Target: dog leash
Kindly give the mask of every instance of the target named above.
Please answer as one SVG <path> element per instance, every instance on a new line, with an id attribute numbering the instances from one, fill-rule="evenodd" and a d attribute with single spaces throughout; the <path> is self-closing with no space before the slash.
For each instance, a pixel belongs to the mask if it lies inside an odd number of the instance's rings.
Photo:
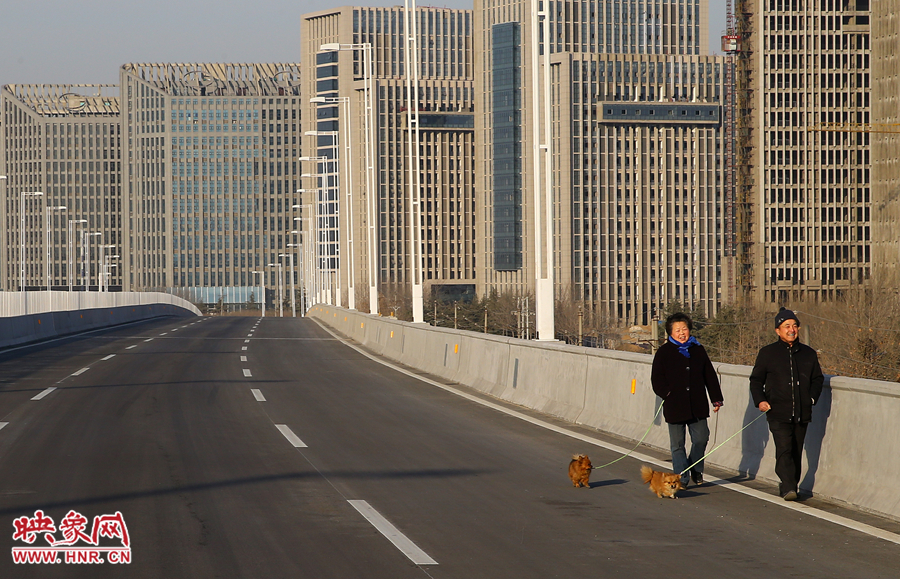
<path id="1" fill-rule="evenodd" d="M 592 471 L 607 467 L 631 455 L 643 441 L 652 428 L 664 405 L 664 400 L 660 404 L 655 414 L 653 419 L 644 434 L 634 447 L 622 456 L 610 462 L 598 467 L 592 467 Z"/>
<path id="2" fill-rule="evenodd" d="M 715 446 L 712 450 L 708 452 L 702 457 L 679 473 L 682 476 L 690 471 L 695 466 L 701 462 L 710 455 L 733 438 L 742 432 L 767 413 L 768 409 L 755 418 L 742 428 L 733 434 L 721 443 Z"/>

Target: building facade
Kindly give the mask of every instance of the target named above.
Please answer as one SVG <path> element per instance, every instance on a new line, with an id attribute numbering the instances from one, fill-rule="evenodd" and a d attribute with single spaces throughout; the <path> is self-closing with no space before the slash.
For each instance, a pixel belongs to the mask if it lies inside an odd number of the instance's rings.
<path id="1" fill-rule="evenodd" d="M 378 290 L 389 302 L 391 294 L 403 294 L 411 281 L 410 238 L 410 158 L 408 120 L 411 107 L 417 107 L 420 139 L 418 174 L 421 196 L 419 228 L 423 286 L 434 293 L 473 294 L 475 281 L 473 63 L 471 11 L 434 8 L 418 8 L 418 103 L 413 103 L 406 90 L 406 40 L 403 7 L 345 7 L 303 15 L 301 31 L 302 62 L 315 63 L 315 73 L 304 79 L 304 132 L 318 132 L 306 138 L 312 156 L 323 160 L 310 163 L 304 173 L 334 174 L 333 166 L 343 167 L 343 156 L 350 155 L 350 168 L 339 177 L 352 183 L 352 203 L 356 308 L 366 309 L 368 302 L 369 193 L 366 186 L 365 117 L 365 57 L 362 45 L 371 44 L 372 64 L 371 76 L 373 133 L 375 137 L 373 167 L 376 202 L 372 225 L 376 233 Z M 347 304 L 348 268 L 337 265 L 348 257 L 347 235 L 334 233 L 322 240 L 332 245 L 322 250 L 328 256 L 340 255 L 340 259 L 326 262 L 328 271 L 341 270 L 342 303 Z M 307 189 L 343 190 L 338 182 L 316 177 L 304 182 L 302 205 L 310 205 L 316 198 Z M 349 120 L 349 154 L 342 145 L 335 147 L 335 132 L 341 142 Z M 323 44 L 342 44 L 344 51 L 323 50 Z M 347 227 L 346 215 L 340 216 L 341 227 Z M 322 206 L 319 214 L 335 211 Z M 347 204 L 343 202 L 337 205 L 343 213 Z M 385 311 L 393 305 L 382 300 Z M 326 102 L 310 103 L 312 98 Z"/>
<path id="2" fill-rule="evenodd" d="M 292 207 L 299 182 L 297 158 L 300 154 L 300 67 L 296 64 L 132 63 L 121 67 L 124 204 L 124 286 L 131 291 L 170 290 L 202 303 L 261 301 L 258 288 L 263 276 L 267 288 L 279 287 L 279 269 L 269 264 L 289 264 L 281 255 L 296 251 Z M 284 279 L 299 281 L 300 271 L 283 267 Z"/>
<path id="3" fill-rule="evenodd" d="M 872 46 L 871 52 L 872 74 L 872 122 L 880 128 L 872 134 L 872 155 L 873 271 L 883 275 L 889 283 L 896 284 L 900 273 L 900 243 L 897 232 L 900 227 L 900 0 L 877 0 L 871 4 Z"/>
<path id="4" fill-rule="evenodd" d="M 3 201 L 0 205 L 0 221 L 3 225 L 0 279 L 5 291 L 52 289 L 87 288 L 95 290 L 101 285 L 116 290 L 122 288 L 122 277 L 118 261 L 113 256 L 124 255 L 122 232 L 122 187 L 120 153 L 122 145 L 118 89 L 115 85 L 43 85 L 4 85 L 0 91 L 0 174 L 6 176 L 0 183 Z"/>
<path id="5" fill-rule="evenodd" d="M 583 2 L 549 4 L 549 43 L 543 41 L 541 50 L 549 50 L 550 121 L 553 183 L 553 275 L 557 300 L 572 300 L 613 323 L 648 324 L 672 300 L 714 316 L 720 305 L 735 299 L 727 277 L 734 267 L 733 201 L 726 186 L 725 152 L 728 137 L 723 108 L 726 97 L 726 58 L 701 54 L 707 43 L 706 2 L 639 2 L 626 5 Z M 535 285 L 533 181 L 535 138 L 529 111 L 534 104 L 531 86 L 542 81 L 532 75 L 530 41 L 533 25 L 529 2 L 476 1 L 476 146 L 481 154 L 476 170 L 477 246 L 479 294 L 493 290 L 528 293 Z"/>
<path id="6" fill-rule="evenodd" d="M 737 116 L 746 119 L 746 129 L 740 133 L 738 162 L 748 171 L 741 195 L 751 206 L 747 245 L 752 271 L 743 290 L 759 304 L 778 304 L 801 300 L 831 300 L 870 277 L 872 262 L 871 134 L 863 126 L 870 122 L 870 21 L 868 0 L 844 2 L 792 3 L 775 0 L 750 0 L 738 4 L 742 48 L 739 70 L 746 93 L 745 105 Z"/>

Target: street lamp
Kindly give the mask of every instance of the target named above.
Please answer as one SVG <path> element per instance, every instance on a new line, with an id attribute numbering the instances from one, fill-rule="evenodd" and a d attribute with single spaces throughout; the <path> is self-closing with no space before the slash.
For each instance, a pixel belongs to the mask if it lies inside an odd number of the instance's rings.
<path id="1" fill-rule="evenodd" d="M 348 284 L 348 306 L 350 310 L 355 310 L 355 259 L 353 217 L 354 210 L 352 200 L 352 182 L 350 132 L 350 97 L 312 97 L 309 102 L 316 104 L 341 104 L 344 111 L 341 115 L 344 119 L 344 156 L 344 172 L 346 180 L 345 194 L 346 200 L 345 204 L 346 224 Z"/>
<path id="2" fill-rule="evenodd" d="M 32 197 L 43 196 L 43 192 L 22 192 L 20 199 L 20 228 L 19 232 L 20 242 L 20 291 L 25 291 L 25 197 Z"/>
<path id="3" fill-rule="evenodd" d="M 46 255 L 45 269 L 47 289 L 48 293 L 51 289 L 50 274 L 51 249 L 50 246 L 50 215 L 51 211 L 66 211 L 66 206 L 46 206 L 45 223 Z"/>
<path id="4" fill-rule="evenodd" d="M 326 52 L 331 51 L 360 50 L 363 54 L 364 97 L 365 102 L 364 109 L 366 168 L 367 219 L 368 227 L 368 246 L 369 310 L 371 314 L 378 315 L 378 308 L 377 271 L 378 263 L 377 233 L 374 220 L 376 215 L 374 156 L 373 112 L 371 83 L 372 71 L 372 43 L 350 44 L 328 43 L 320 45 L 320 51 Z"/>
<path id="5" fill-rule="evenodd" d="M 315 234 L 314 250 L 315 266 L 315 271 L 317 278 L 317 287 L 318 291 L 317 300 L 321 303 L 331 304 L 331 293 L 330 276 L 326 275 L 322 257 L 323 256 L 322 245 L 323 245 L 322 234 L 324 229 L 321 219 L 320 204 L 322 188 L 315 189 L 298 189 L 297 192 L 316 192 L 316 201 L 312 207 L 313 218 L 315 222 L 314 230 Z M 318 183 L 319 174 L 303 173 L 300 178 L 316 178 Z"/>
<path id="6" fill-rule="evenodd" d="M 294 255 L 291 251 L 291 253 L 283 253 L 279 254 L 279 257 L 290 257 L 290 267 L 291 295 L 291 301 L 292 317 L 296 318 L 295 291 L 295 287 L 294 276 L 295 272 L 294 267 Z M 287 244 L 288 247 L 292 246 L 296 246 L 298 244 Z"/>
<path id="7" fill-rule="evenodd" d="M 332 157 L 317 157 L 317 159 L 323 159 L 322 163 L 325 170 L 324 174 L 325 188 L 325 231 L 327 254 L 327 267 L 330 289 L 332 272 L 335 278 L 335 300 L 338 307 L 342 307 L 342 292 L 341 275 L 342 255 L 340 248 L 340 217 L 341 213 L 339 200 L 340 196 L 340 179 L 337 167 L 338 131 L 306 131 L 304 135 L 316 137 L 324 136 L 332 138 Z M 331 161 L 331 169 L 329 170 L 328 161 Z M 334 255 L 332 258 L 332 250 L 334 250 Z"/>
<path id="8" fill-rule="evenodd" d="M 106 253 L 107 250 L 116 248 L 116 244 L 109 244 L 105 245 L 101 245 L 100 247 L 102 255 L 101 260 L 101 267 L 99 285 L 99 291 L 103 292 L 104 291 L 108 292 L 110 274 L 109 269 L 110 267 L 109 260 L 119 258 L 118 255 L 111 256 Z"/>
<path id="9" fill-rule="evenodd" d="M 405 0 L 404 13 L 405 18 L 406 52 L 405 80 L 407 100 L 408 157 L 409 173 L 409 193 L 408 197 L 409 211 L 409 249 L 413 323 L 424 323 L 423 275 L 422 268 L 421 211 L 420 161 L 419 101 L 418 24 L 416 0 Z"/>
<path id="10" fill-rule="evenodd" d="M 85 292 L 89 291 L 90 271 L 90 237 L 102 236 L 102 232 L 92 232 L 82 231 L 82 268 L 84 284 L 84 290 Z"/>
<path id="11" fill-rule="evenodd" d="M 261 317 L 264 318 L 265 316 L 265 298 L 264 273 L 263 271 L 251 271 L 252 274 L 260 276 L 260 291 L 261 297 L 260 301 L 261 307 Z"/>
<path id="12" fill-rule="evenodd" d="M 271 263 L 266 265 L 269 267 L 278 267 L 278 289 L 279 311 L 279 317 L 283 317 L 283 284 L 282 263 Z"/>
<path id="13" fill-rule="evenodd" d="M 552 141 L 550 113 L 550 67 L 548 42 L 549 36 L 549 15 L 544 4 L 545 10 L 540 10 L 539 0 L 531 0 L 531 62 L 533 154 L 533 179 L 534 249 L 535 285 L 535 327 L 538 341 L 550 341 L 555 339 L 553 250 L 552 159 Z M 539 25 L 545 42 L 542 59 L 539 53 Z M 543 78 L 539 72 L 543 65 Z"/>
<path id="14" fill-rule="evenodd" d="M 87 224 L 87 219 L 79 219 L 77 220 L 68 220 L 68 235 L 67 240 L 68 250 L 67 254 L 68 268 L 67 273 L 69 292 L 73 292 L 73 270 L 74 266 L 73 259 L 74 248 L 73 235 L 73 226 L 77 224 Z"/>

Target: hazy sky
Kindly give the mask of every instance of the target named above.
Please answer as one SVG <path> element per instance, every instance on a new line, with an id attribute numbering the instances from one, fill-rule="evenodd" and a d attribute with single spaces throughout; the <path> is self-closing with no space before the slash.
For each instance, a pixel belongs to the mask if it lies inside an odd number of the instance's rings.
<path id="1" fill-rule="evenodd" d="M 0 84 L 118 83 L 118 68 L 128 62 L 290 62 L 299 60 L 299 28 L 301 14 L 349 4 L 338 0 L 272 0 L 255 2 L 230 0 L 151 0 L 144 2 L 114 0 L 35 0 L 31 2 L 7 0 L 0 7 Z M 710 51 L 718 54 L 719 36 L 724 27 L 725 0 L 710 0 Z M 472 8 L 472 0 L 446 0 L 430 4 L 421 0 L 420 6 L 433 5 L 450 8 Z M 354 5 L 391 6 L 401 4 L 400 0 L 350 3 Z"/>

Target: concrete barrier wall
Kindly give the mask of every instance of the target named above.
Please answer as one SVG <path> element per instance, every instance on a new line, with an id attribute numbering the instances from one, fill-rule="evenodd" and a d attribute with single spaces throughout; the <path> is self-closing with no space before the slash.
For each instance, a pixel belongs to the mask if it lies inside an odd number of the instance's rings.
<path id="1" fill-rule="evenodd" d="M 169 294 L 152 292 L 0 292 L 0 348 L 35 342 L 59 336 L 162 316 L 180 316 L 201 315 L 198 309 L 189 302 Z"/>
<path id="2" fill-rule="evenodd" d="M 420 325 L 319 305 L 310 309 L 308 314 L 378 354 L 450 381 L 464 384 L 485 393 L 573 422 L 637 441 L 653 422 L 645 443 L 668 452 L 668 432 L 661 415 L 654 419 L 660 400 L 651 390 L 650 377 L 652 359 L 649 355 L 529 341 Z M 894 490 L 900 475 L 900 465 L 893 448 L 900 436 L 900 384 L 835 376 L 827 378 L 822 397 L 815 406 L 804 453 L 802 489 L 900 521 L 900 496 Z M 710 418 L 710 450 L 752 422 L 748 428 L 730 440 L 707 459 L 708 463 L 746 476 L 778 482 L 774 470 L 774 449 L 766 421 L 753 405 L 749 392 L 750 367 L 716 363 L 726 405 Z M 573 453 L 586 449 L 573 447 Z"/>

